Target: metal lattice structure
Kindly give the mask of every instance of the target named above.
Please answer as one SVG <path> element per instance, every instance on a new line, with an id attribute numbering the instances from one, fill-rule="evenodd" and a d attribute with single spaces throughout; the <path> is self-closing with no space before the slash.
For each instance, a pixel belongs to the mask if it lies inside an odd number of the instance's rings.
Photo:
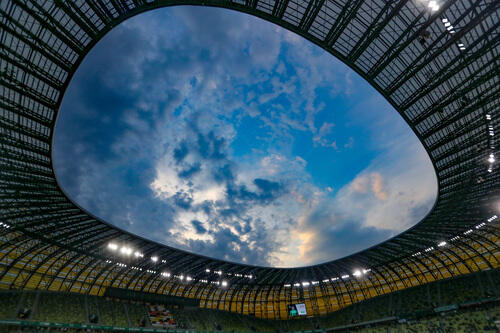
<path id="1" fill-rule="evenodd" d="M 323 314 L 378 295 L 461 274 L 500 266 L 500 230 L 495 219 L 500 201 L 500 176 L 494 130 L 499 130 L 500 86 L 500 1 L 494 0 L 240 0 L 1 0 L 0 8 L 0 288 L 59 290 L 102 295 L 108 286 L 201 299 L 201 306 L 240 312 L 266 318 L 286 318 L 286 303 L 305 302 L 311 314 Z M 298 268 L 269 268 L 232 263 L 182 251 L 135 236 L 97 219 L 71 201 L 60 188 L 52 164 L 52 140 L 59 106 L 71 78 L 87 53 L 108 31 L 131 16 L 156 8 L 171 5 L 201 5 L 227 8 L 247 13 L 277 24 L 308 39 L 347 64 L 378 90 L 395 108 L 415 132 L 430 156 L 438 178 L 438 199 L 431 212 L 412 229 L 381 244 L 348 257 L 314 266 Z M 143 257 L 126 258 L 106 249 L 110 241 L 142 251 Z M 360 275 L 352 276 L 356 269 L 366 269 Z M 227 288 L 213 282 L 227 280 Z M 179 275 L 190 276 L 192 281 L 181 280 Z M 173 274 L 168 277 L 160 273 L 167 270 Z"/>

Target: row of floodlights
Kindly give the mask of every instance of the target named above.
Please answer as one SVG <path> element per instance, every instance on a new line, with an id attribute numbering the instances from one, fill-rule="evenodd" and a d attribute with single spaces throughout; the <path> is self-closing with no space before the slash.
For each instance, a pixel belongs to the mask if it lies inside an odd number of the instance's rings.
<path id="1" fill-rule="evenodd" d="M 223 272 L 219 270 L 220 271 L 213 271 L 214 274 L 222 275 L 223 273 Z M 205 271 L 207 273 L 211 273 L 211 271 L 208 267 Z"/>
<path id="2" fill-rule="evenodd" d="M 1 222 L 0 223 L 0 227 L 2 227 L 8 229 L 11 227 L 11 226 L 5 223 Z"/>
<path id="3" fill-rule="evenodd" d="M 453 26 L 450 21 L 446 18 L 442 18 L 442 22 L 447 31 L 451 34 L 455 34 L 455 30 Z M 466 50 L 466 46 L 461 42 L 456 43 L 458 47 L 461 51 L 465 51 Z"/>
<path id="4" fill-rule="evenodd" d="M 286 288 L 297 287 L 303 286 L 301 287 L 308 287 L 312 285 L 318 285 L 320 282 L 318 281 L 304 281 L 300 283 L 299 282 L 292 284 L 284 284 L 285 289 Z M 345 274 L 339 277 L 334 277 L 330 279 L 323 279 L 321 282 L 326 283 L 338 281 L 342 279 L 343 280 L 347 279 L 351 277 L 351 275 L 347 274 Z M 370 270 L 372 269 L 360 269 L 353 272 L 352 276 L 356 277 L 360 277 L 372 271 Z"/>
<path id="5" fill-rule="evenodd" d="M 493 126 L 491 122 L 491 116 L 490 114 L 486 114 L 486 119 L 488 123 L 488 130 L 489 136 L 493 137 L 494 135 L 494 130 Z M 489 162 L 488 171 L 489 172 L 491 173 L 493 170 L 493 164 L 494 164 L 496 160 L 494 154 L 492 153 L 490 153 L 487 161 Z M 493 141 L 490 141 L 490 149 L 494 150 Z"/>
<path id="6" fill-rule="evenodd" d="M 233 276 L 242 278 L 242 277 L 250 279 L 252 279 L 255 277 L 251 274 L 246 274 L 234 273 L 225 273 L 229 276 Z M 204 270 L 206 271 L 204 272 L 208 273 L 212 273 L 211 272 L 220 276 L 224 273 L 220 270 L 216 271 L 212 271 L 208 268 Z"/>
<path id="7" fill-rule="evenodd" d="M 209 283 L 213 284 L 220 285 L 223 287 L 227 287 L 228 286 L 228 282 L 224 280 L 222 281 L 209 281 L 205 279 L 200 279 L 199 282 L 202 283 Z M 188 275 L 186 276 L 182 274 L 180 275 L 173 275 L 173 277 L 182 281 L 186 281 L 189 282 L 193 281 L 193 278 L 192 277 Z M 167 272 L 162 272 L 161 275 L 162 276 L 166 278 L 170 278 L 172 276 L 171 273 Z"/>
<path id="8" fill-rule="evenodd" d="M 108 248 L 113 251 L 120 251 L 118 252 L 129 257 L 133 252 L 135 257 L 145 257 L 142 253 L 133 250 L 132 248 L 125 246 L 120 247 L 115 243 L 109 243 Z M 228 273 L 226 274 L 230 276 L 234 275 L 236 277 L 244 277 L 253 280 L 254 276 L 250 274 L 250 275 L 235 273 L 236 274 Z M 180 279 L 182 282 L 185 278 L 188 282 L 193 280 L 193 278 L 189 276 L 179 275 L 180 276 L 174 275 L 174 277 Z M 212 281 L 211 283 L 215 282 L 225 288 L 228 284 L 227 281 L 217 282 L 219 281 Z M 159 261 L 159 258 L 156 256 L 152 256 L 151 261 L 155 263 Z M 163 272 L 160 274 L 164 277 L 169 277 L 172 275 L 167 272 Z M 214 274 L 221 276 L 224 273 L 220 270 L 216 271 L 213 271 Z M 157 271 L 147 269 L 146 273 L 157 274 Z M 142 271 L 143 269 L 132 265 L 131 269 Z M 117 263 L 117 266 L 122 267 L 127 267 L 127 265 L 122 263 Z M 208 268 L 204 271 L 207 273 L 211 273 L 212 271 Z M 203 283 L 208 283 L 208 280 L 199 280 Z M 106 263 L 112 263 L 112 260 L 106 260 Z M 161 260 L 162 263 L 166 263 L 166 260 Z"/>
<path id="9" fill-rule="evenodd" d="M 292 284 L 294 287 L 308 287 L 311 285 L 318 285 L 320 281 L 302 281 L 304 282 Z M 321 281 L 324 283 L 333 282 L 347 279 L 351 277 L 349 274 L 345 274 L 339 277 L 334 277 L 330 279 L 325 279 Z M 227 287 L 228 283 L 227 281 L 210 281 L 202 279 L 198 282 L 204 283 L 208 283 L 220 285 L 223 287 Z M 356 277 L 360 277 L 371 271 L 371 269 L 361 269 L 353 271 L 352 276 Z M 182 281 L 185 279 L 189 282 L 194 279 L 189 276 L 182 275 L 174 275 L 174 278 L 177 278 Z M 120 252 L 128 255 L 132 253 L 132 249 L 125 247 L 121 247 Z M 119 247 L 114 243 L 110 243 L 108 246 L 111 250 L 116 251 Z M 254 275 L 233 274 L 237 277 L 244 277 L 252 279 Z M 449 244 L 445 241 L 442 241 L 437 244 L 437 247 L 443 247 Z M 487 222 L 491 222 L 497 219 L 498 215 L 494 215 L 487 219 Z M 475 226 L 475 229 L 479 229 L 485 226 L 485 221 Z M 168 272 L 162 272 L 161 276 L 168 278 L 172 275 Z M 433 246 L 424 249 L 424 252 L 429 252 L 435 249 Z M 457 235 L 450 239 L 451 242 L 458 240 L 461 237 Z M 474 231 L 470 229 L 462 233 L 466 236 Z M 146 272 L 153 274 L 157 274 L 157 271 L 147 269 Z M 117 266 L 122 267 L 127 267 L 127 265 L 123 263 L 116 263 Z M 158 262 L 158 257 L 154 256 L 150 258 L 154 262 Z M 143 269 L 132 265 L 131 269 L 143 271 L 141 270 Z M 418 256 L 422 254 L 420 251 L 413 254 L 412 257 Z M 221 270 L 213 272 L 220 276 L 223 274 Z M 291 284 L 284 284 L 284 287 L 289 288 L 293 286 Z M 208 273 L 212 272 L 211 270 L 207 268 L 204 272 Z M 106 263 L 112 263 L 112 260 L 106 260 Z M 0 226 L 6 226 L 4 223 L 0 222 Z M 128 250 L 122 250 L 124 248 Z M 228 275 L 232 275 L 230 272 Z"/>
<path id="10" fill-rule="evenodd" d="M 454 28 L 450 21 L 446 18 L 443 18 L 442 21 L 443 24 L 446 29 L 450 34 L 454 34 L 455 32 Z M 461 43 L 458 43 L 458 45 L 461 50 L 465 50 L 465 46 Z"/>
<path id="11" fill-rule="evenodd" d="M 108 246 L 109 249 L 113 251 L 120 251 L 118 252 L 126 256 L 130 256 L 130 255 L 134 254 L 135 257 L 140 258 L 144 257 L 144 256 L 141 252 L 137 251 L 135 251 L 131 248 L 126 246 L 119 247 L 116 243 L 109 243 Z"/>
<path id="12" fill-rule="evenodd" d="M 497 219 L 499 217 L 496 215 L 494 215 L 487 219 L 487 222 L 491 222 Z M 438 247 L 443 247 L 447 245 L 448 244 L 446 241 L 442 241 L 437 244 Z M 475 229 L 479 229 L 485 226 L 487 224 L 483 222 L 475 226 Z M 448 241 L 452 242 L 457 240 L 460 239 L 460 235 L 458 235 L 453 237 Z M 470 229 L 464 232 L 463 231 L 463 235 L 467 235 L 473 232 L 473 231 L 474 230 Z M 429 252 L 435 249 L 432 246 L 425 249 L 424 252 Z M 412 257 L 414 257 L 418 256 L 422 254 L 420 251 L 413 254 Z"/>
<path id="13" fill-rule="evenodd" d="M 228 282 L 224 280 L 225 281 L 210 281 L 202 279 L 198 282 L 205 283 L 210 283 L 220 285 L 223 287 L 227 287 L 228 286 Z M 182 274 L 180 275 L 174 275 L 173 277 L 183 281 L 191 282 L 193 279 L 192 277 L 188 275 L 186 276 Z M 171 273 L 167 272 L 163 272 L 159 274 L 163 277 L 168 278 L 172 277 Z M 158 272 L 154 270 L 148 269 L 147 268 L 146 272 L 152 274 L 158 274 Z M 127 265 L 123 263 L 118 262 L 115 266 L 122 267 L 127 267 Z M 131 269 L 136 270 L 142 271 L 142 268 L 137 267 L 132 265 Z M 109 264 L 110 264 L 114 263 L 110 260 L 106 260 L 105 262 Z"/>
<path id="14" fill-rule="evenodd" d="M 445 17 L 441 19 L 442 23 L 447 32 L 451 34 L 455 34 L 456 30 L 448 18 Z M 440 6 L 437 1 L 432 0 L 427 2 L 428 8 L 433 12 L 437 12 L 440 8 Z M 458 41 L 457 44 L 458 48 L 462 51 L 466 51 L 466 47 L 462 42 Z"/>
<path id="15" fill-rule="evenodd" d="M 451 34 L 454 34 L 455 32 L 455 28 L 447 18 L 442 18 L 442 22 L 447 31 Z M 456 43 L 458 47 L 461 51 L 465 51 L 466 50 L 466 46 L 461 42 Z"/>

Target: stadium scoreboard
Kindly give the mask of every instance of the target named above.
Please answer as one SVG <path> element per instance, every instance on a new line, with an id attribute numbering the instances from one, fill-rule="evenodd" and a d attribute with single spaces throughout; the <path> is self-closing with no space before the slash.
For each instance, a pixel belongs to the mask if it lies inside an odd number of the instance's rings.
<path id="1" fill-rule="evenodd" d="M 299 304 L 288 304 L 288 313 L 289 317 L 302 316 L 307 315 L 306 307 L 305 304 L 301 303 Z"/>

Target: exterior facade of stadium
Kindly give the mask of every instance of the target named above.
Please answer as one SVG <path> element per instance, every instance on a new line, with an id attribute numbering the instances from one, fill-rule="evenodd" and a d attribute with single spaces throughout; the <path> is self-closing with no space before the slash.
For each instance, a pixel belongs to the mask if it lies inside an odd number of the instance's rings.
<path id="1" fill-rule="evenodd" d="M 0 8 L 0 289 L 35 289 L 103 295 L 109 287 L 199 299 L 202 307 L 231 311 L 273 319 L 287 319 L 287 303 L 305 303 L 310 313 L 320 315 L 380 295 L 450 277 L 500 266 L 499 212 L 500 204 L 500 177 L 495 132 L 500 130 L 500 2 L 496 0 L 454 0 L 438 1 L 416 0 L 182 0 L 1 0 Z M 130 17 L 148 10 L 171 5 L 201 5 L 228 8 L 254 15 L 297 33 L 342 60 L 374 86 L 396 109 L 415 132 L 430 156 L 438 178 L 438 198 L 431 212 L 415 227 L 379 245 L 347 257 L 315 266 L 296 268 L 259 267 L 227 262 L 189 253 L 137 237 L 101 221 L 73 203 L 59 186 L 52 164 L 52 140 L 59 107 L 72 76 L 87 53 L 112 28 Z"/>

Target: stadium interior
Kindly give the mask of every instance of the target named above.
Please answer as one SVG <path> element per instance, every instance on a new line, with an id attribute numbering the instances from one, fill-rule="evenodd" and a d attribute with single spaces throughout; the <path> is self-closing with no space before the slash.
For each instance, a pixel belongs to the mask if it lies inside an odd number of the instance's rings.
<path id="1" fill-rule="evenodd" d="M 500 177 L 495 133 L 500 127 L 500 1 L 491 0 L 178 0 L 1 0 L 0 11 L 0 332 L 103 332 L 107 331 L 184 332 L 500 332 Z M 371 84 L 391 103 L 419 138 L 433 163 L 438 181 L 438 198 L 432 210 L 423 220 L 409 230 L 374 247 L 340 259 L 308 267 L 279 268 L 244 265 L 190 253 L 133 235 L 93 216 L 68 198 L 58 183 L 52 164 L 52 141 L 59 108 L 71 78 L 91 48 L 113 28 L 129 18 L 149 10 L 174 5 L 196 5 L 226 8 L 250 14 L 281 26 L 311 41 L 348 65 Z"/>
<path id="2" fill-rule="evenodd" d="M 146 328 L 162 330 L 184 330 L 206 332 L 218 331 L 229 332 L 260 332 L 339 331 L 386 332 L 388 328 L 403 332 L 437 331 L 448 332 L 497 332 L 495 322 L 500 319 L 500 275 L 497 270 L 480 272 L 428 284 L 381 296 L 352 305 L 328 315 L 304 318 L 296 317 L 290 320 L 277 321 L 229 312 L 200 308 L 198 303 L 190 299 L 163 297 L 159 295 L 142 293 L 132 293 L 116 288 L 103 297 L 78 294 L 41 291 L 4 291 L 0 294 L 5 301 L 0 314 L 3 319 L 14 321 L 21 319 L 37 323 L 67 323 L 76 326 L 92 326 L 105 330 L 118 330 L 125 328 Z M 19 326 L 11 325 L 11 330 L 19 329 Z M 47 329 L 58 329 L 48 325 Z"/>

